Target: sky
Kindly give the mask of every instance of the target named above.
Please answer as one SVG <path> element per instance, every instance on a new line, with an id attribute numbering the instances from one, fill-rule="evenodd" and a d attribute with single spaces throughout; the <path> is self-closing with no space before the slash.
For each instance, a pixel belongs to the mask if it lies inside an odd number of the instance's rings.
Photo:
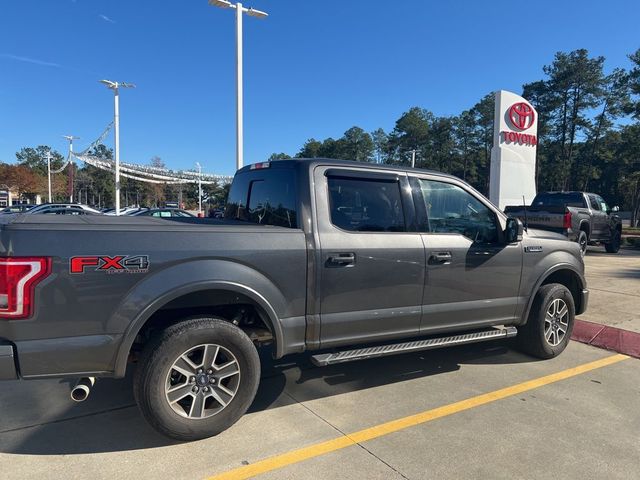
<path id="1" fill-rule="evenodd" d="M 440 115 L 455 115 L 473 106 L 483 95 L 502 88 L 520 93 L 523 84 L 543 78 L 542 66 L 552 62 L 555 52 L 586 48 L 593 55 L 606 57 L 605 70 L 630 66 L 627 55 L 640 48 L 640 1 L 542 0 L 527 3 L 508 1 L 352 0 L 253 0 L 244 4 L 270 13 L 266 20 L 244 16 L 245 164 L 263 161 L 273 152 L 296 153 L 308 138 L 338 137 L 355 124 L 370 132 L 380 127 L 390 132 L 400 114 L 417 105 Z M 62 135 L 79 135 L 74 148 L 78 151 L 98 137 L 113 117 L 113 93 L 97 81 L 104 79 L 135 83 L 137 88 L 120 92 L 121 160 L 145 165 L 156 155 L 171 169 L 191 169 L 199 161 L 207 173 L 232 174 L 235 169 L 235 11 L 209 6 L 206 0 L 4 0 L 0 8 L 0 161 L 14 162 L 15 152 L 26 146 L 48 145 L 64 153 L 68 147 Z M 113 146 L 113 134 L 104 143 Z"/>

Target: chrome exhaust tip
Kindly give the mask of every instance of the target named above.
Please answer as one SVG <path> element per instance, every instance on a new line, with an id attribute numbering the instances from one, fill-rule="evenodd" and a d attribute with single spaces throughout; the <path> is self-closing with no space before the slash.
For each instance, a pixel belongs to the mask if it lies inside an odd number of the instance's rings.
<path id="1" fill-rule="evenodd" d="M 76 402 L 81 402 L 85 401 L 88 397 L 91 391 L 91 389 L 94 385 L 96 380 L 95 377 L 82 377 L 76 384 L 72 389 L 70 393 L 71 399 Z"/>

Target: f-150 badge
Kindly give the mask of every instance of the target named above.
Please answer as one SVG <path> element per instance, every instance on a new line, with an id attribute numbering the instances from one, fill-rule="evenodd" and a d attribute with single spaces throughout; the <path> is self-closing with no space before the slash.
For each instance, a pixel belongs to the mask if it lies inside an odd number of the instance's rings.
<path id="1" fill-rule="evenodd" d="M 79 256 L 70 258 L 70 274 L 82 274 L 88 271 L 99 271 L 111 274 L 116 273 L 147 273 L 149 266 L 149 259 L 147 255 L 129 256 L 118 255 L 114 256 Z"/>
<path id="2" fill-rule="evenodd" d="M 525 252 L 532 253 L 537 252 L 541 252 L 543 251 L 543 247 L 541 246 L 527 246 L 524 248 Z"/>

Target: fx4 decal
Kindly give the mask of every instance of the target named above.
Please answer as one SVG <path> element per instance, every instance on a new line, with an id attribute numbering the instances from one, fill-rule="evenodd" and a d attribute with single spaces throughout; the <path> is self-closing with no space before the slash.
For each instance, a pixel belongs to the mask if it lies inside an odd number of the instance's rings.
<path id="1" fill-rule="evenodd" d="M 117 255 L 112 257 L 108 256 L 79 256 L 70 258 L 70 274 L 82 274 L 88 271 L 103 271 L 110 274 L 117 273 L 147 273 L 149 266 L 149 257 L 145 255 L 131 256 Z"/>

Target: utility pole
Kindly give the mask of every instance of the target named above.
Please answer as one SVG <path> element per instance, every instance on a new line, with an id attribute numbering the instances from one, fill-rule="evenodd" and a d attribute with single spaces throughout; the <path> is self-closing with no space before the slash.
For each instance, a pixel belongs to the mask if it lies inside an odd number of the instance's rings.
<path id="1" fill-rule="evenodd" d="M 48 180 L 48 203 L 52 203 L 52 193 L 51 172 L 51 154 L 50 150 L 47 150 L 47 158 Z"/>
<path id="2" fill-rule="evenodd" d="M 79 139 L 80 137 L 69 135 L 63 135 L 63 137 L 69 141 L 69 162 L 68 189 L 69 203 L 73 203 L 74 183 L 74 173 L 73 150 L 73 139 Z"/>
<path id="3" fill-rule="evenodd" d="M 412 154 L 411 167 L 414 168 L 415 168 L 416 151 L 414 148 L 411 152 Z"/>
<path id="4" fill-rule="evenodd" d="M 119 134 L 119 88 L 135 88 L 134 84 L 122 82 L 117 82 L 106 80 L 100 80 L 100 82 L 106 85 L 106 86 L 114 91 L 114 126 L 115 148 L 115 212 L 116 216 L 120 216 L 120 167 Z"/>
<path id="5" fill-rule="evenodd" d="M 201 182 L 202 172 L 201 166 L 199 162 L 195 162 L 198 169 L 198 192 L 199 212 L 199 216 L 202 216 L 202 186 Z"/>

